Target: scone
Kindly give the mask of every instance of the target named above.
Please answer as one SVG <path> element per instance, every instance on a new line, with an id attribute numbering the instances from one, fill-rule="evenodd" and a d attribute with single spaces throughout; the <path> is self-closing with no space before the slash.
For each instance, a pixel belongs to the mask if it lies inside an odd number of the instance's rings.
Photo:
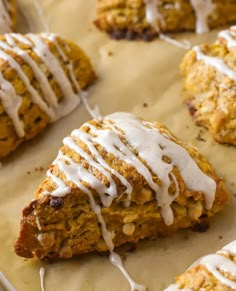
<path id="1" fill-rule="evenodd" d="M 219 33 L 217 41 L 211 45 L 205 44 L 195 47 L 188 52 L 181 65 L 181 71 L 184 78 L 183 94 L 185 102 L 196 124 L 200 125 L 209 129 L 215 140 L 221 143 L 226 143 L 236 145 L 236 63 L 236 26 Z"/>
<path id="2" fill-rule="evenodd" d="M 16 19 L 16 1 L 14 0 L 0 0 L 0 34 L 7 33 L 12 31 L 15 25 Z"/>
<path id="3" fill-rule="evenodd" d="M 208 255 L 201 258 L 196 262 L 184 273 L 176 278 L 176 283 L 169 286 L 165 291 L 182 291 L 180 290 L 197 291 L 201 290 L 208 291 L 231 291 L 236 290 L 236 262 L 235 264 L 236 256 L 236 241 L 233 241 L 224 247 L 219 251 L 215 254 Z"/>
<path id="4" fill-rule="evenodd" d="M 81 90 L 87 88 L 95 79 L 95 74 L 89 59 L 81 49 L 75 44 L 55 34 L 28 34 L 24 35 L 11 33 L 0 36 L 0 81 L 1 85 L 0 92 L 0 159 L 7 155 L 15 149 L 24 141 L 31 139 L 38 134 L 50 123 L 68 114 L 77 107 L 80 102 L 79 94 Z"/>
<path id="5" fill-rule="evenodd" d="M 96 26 L 100 29 L 106 32 L 116 39 L 125 38 L 132 39 L 141 38 L 145 40 L 149 40 L 159 35 L 160 33 L 186 31 L 191 31 L 195 30 L 198 33 L 202 33 L 207 31 L 211 28 L 219 27 L 228 24 L 233 24 L 236 20 L 236 2 L 229 0 L 171 0 L 167 1 L 161 0 L 97 0 L 97 18 L 95 21 Z"/>
<path id="6" fill-rule="evenodd" d="M 128 113 L 115 113 L 100 119 L 95 119 L 86 123 L 66 137 L 56 159 L 49 168 L 46 179 L 40 184 L 33 200 L 23 211 L 20 233 L 15 246 L 15 254 L 28 258 L 36 257 L 44 259 L 69 258 L 76 255 L 94 251 L 103 252 L 108 251 L 113 252 L 113 248 L 128 243 L 135 243 L 144 238 L 154 239 L 159 236 L 167 235 L 177 230 L 190 227 L 203 231 L 207 229 L 209 218 L 224 208 L 230 198 L 222 181 L 216 175 L 208 161 L 192 146 L 184 143 L 179 140 L 163 125 L 157 122 L 148 122 Z"/>

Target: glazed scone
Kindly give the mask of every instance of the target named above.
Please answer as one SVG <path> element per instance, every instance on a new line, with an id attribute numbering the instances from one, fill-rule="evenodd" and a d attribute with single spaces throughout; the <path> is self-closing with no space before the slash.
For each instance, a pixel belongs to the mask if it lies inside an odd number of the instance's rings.
<path id="1" fill-rule="evenodd" d="M 236 110 L 235 106 L 236 102 L 236 26 L 219 33 L 217 41 L 211 45 L 205 44 L 195 47 L 188 52 L 181 65 L 181 71 L 184 78 L 183 94 L 184 100 L 196 124 L 203 126 L 209 129 L 215 140 L 221 143 L 226 143 L 236 145 Z"/>
<path id="2" fill-rule="evenodd" d="M 11 32 L 15 26 L 16 18 L 16 1 L 14 0 L 0 0 L 0 34 Z"/>
<path id="3" fill-rule="evenodd" d="M 167 1 L 161 0 L 97 0 L 97 18 L 95 21 L 96 26 L 101 30 L 105 31 L 113 37 L 118 39 L 123 38 L 132 39 L 141 38 L 145 40 L 149 40 L 159 35 L 160 33 L 186 31 L 195 31 L 199 33 L 207 32 L 210 28 L 214 28 L 229 24 L 233 24 L 236 20 L 236 2 L 231 0 L 171 0 Z"/>
<path id="4" fill-rule="evenodd" d="M 231 291 L 236 290 L 236 241 L 233 241 L 224 247 L 219 251 L 215 254 L 208 255 L 203 257 L 198 260 L 184 273 L 176 278 L 176 283 L 169 286 L 165 291 L 179 291 L 183 290 L 192 291 L 197 291 L 201 290 L 208 291 Z"/>
<path id="5" fill-rule="evenodd" d="M 75 44 L 55 34 L 39 34 L 41 35 L 30 34 L 24 35 L 11 33 L 0 36 L 0 81 L 1 85 L 0 96 L 0 159 L 7 155 L 15 149 L 24 141 L 31 139 L 38 134 L 50 123 L 68 114 L 78 106 L 80 102 L 79 94 L 81 89 L 87 88 L 95 79 L 95 74 L 89 59 L 81 49 Z"/>
<path id="6" fill-rule="evenodd" d="M 230 198 L 221 179 L 218 178 L 208 161 L 192 146 L 184 143 L 179 140 L 163 125 L 157 122 L 148 122 L 128 113 L 115 113 L 100 119 L 95 119 L 86 123 L 66 137 L 57 157 L 49 168 L 46 179 L 40 184 L 33 200 L 23 211 L 20 234 L 15 245 L 16 254 L 28 258 L 35 256 L 42 259 L 68 258 L 77 255 L 94 251 L 103 252 L 108 250 L 112 252 L 114 248 L 127 243 L 135 243 L 144 238 L 154 239 L 159 236 L 167 235 L 179 229 L 192 227 L 199 231 L 207 230 L 209 218 L 224 208 Z"/>

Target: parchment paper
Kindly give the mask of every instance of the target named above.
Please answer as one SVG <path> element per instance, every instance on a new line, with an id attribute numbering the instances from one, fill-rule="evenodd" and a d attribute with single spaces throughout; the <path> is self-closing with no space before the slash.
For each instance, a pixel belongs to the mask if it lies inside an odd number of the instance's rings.
<path id="1" fill-rule="evenodd" d="M 186 51 L 158 40 L 148 43 L 141 42 L 113 41 L 93 26 L 92 22 L 95 17 L 95 0 L 42 0 L 41 4 L 48 20 L 50 31 L 57 32 L 79 44 L 90 56 L 99 78 L 97 82 L 89 91 L 89 100 L 91 104 L 98 104 L 103 115 L 118 111 L 129 111 L 149 120 L 157 120 L 164 123 L 179 137 L 196 145 L 207 157 L 214 166 L 219 176 L 224 178 L 232 197 L 231 202 L 225 211 L 212 219 L 210 229 L 205 233 L 195 233 L 191 231 L 181 231 L 167 238 L 162 238 L 152 242 L 144 241 L 135 252 L 127 254 L 125 265 L 133 278 L 138 282 L 147 286 L 149 291 L 161 290 L 173 281 L 175 276 L 183 271 L 199 257 L 208 253 L 214 252 L 225 244 L 236 238 L 236 205 L 234 177 L 236 169 L 235 158 L 236 148 L 217 144 L 212 139 L 208 132 L 194 125 L 180 97 L 182 82 L 179 72 L 179 65 Z M 109 261 L 108 257 L 95 254 L 86 255 L 75 259 L 49 264 L 34 260 L 26 260 L 16 256 L 13 250 L 13 245 L 18 234 L 22 208 L 29 203 L 38 184 L 44 178 L 47 167 L 56 156 L 63 137 L 79 126 L 90 118 L 84 107 L 80 106 L 69 116 L 47 128 L 45 132 L 34 140 L 23 145 L 4 162 L 0 171 L 0 269 L 18 291 L 40 291 L 39 270 L 41 266 L 45 267 L 45 291 L 123 291 L 130 290 L 128 283 L 121 274 Z M 35 10 L 34 1 L 18 0 L 19 12 L 17 30 L 25 32 L 30 29 L 37 32 L 45 28 Z M 204 35 L 184 34 L 178 38 L 188 38 L 193 44 L 214 40 L 217 32 L 215 31 Z M 197 141 L 199 132 L 206 141 Z"/>

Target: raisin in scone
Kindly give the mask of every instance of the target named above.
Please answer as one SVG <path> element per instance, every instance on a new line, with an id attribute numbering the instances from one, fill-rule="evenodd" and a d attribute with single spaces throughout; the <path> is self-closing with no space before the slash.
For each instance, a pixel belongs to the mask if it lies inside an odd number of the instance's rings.
<path id="1" fill-rule="evenodd" d="M 191 291 L 197 291 L 201 290 L 208 291 L 231 291 L 236 290 L 236 241 L 233 241 L 224 247 L 219 251 L 215 254 L 207 255 L 201 258 L 196 262 L 184 273 L 176 278 L 176 283 L 169 286 L 165 291 L 182 291 L 186 290 Z"/>
<path id="2" fill-rule="evenodd" d="M 83 51 L 75 44 L 55 34 L 28 34 L 24 35 L 11 33 L 0 36 L 0 81 L 1 85 L 0 92 L 0 159 L 7 155 L 15 149 L 24 141 L 31 139 L 38 134 L 50 123 L 68 114 L 78 106 L 80 102 L 79 92 L 89 86 L 95 79 L 95 74 L 89 59 Z"/>
<path id="3" fill-rule="evenodd" d="M 148 122 L 128 113 L 115 113 L 100 119 L 95 119 L 86 123 L 66 137 L 56 159 L 49 168 L 46 179 L 40 184 L 33 200 L 23 211 L 20 233 L 15 246 L 15 250 L 18 255 L 28 258 L 35 257 L 44 259 L 67 258 L 92 251 L 105 252 L 126 243 L 134 243 L 145 238 L 153 239 L 159 236 L 167 235 L 179 229 L 192 227 L 203 231 L 207 229 L 209 218 L 224 208 L 230 198 L 221 179 L 218 178 L 208 161 L 192 146 L 184 143 L 179 140 L 163 125 L 157 122 Z"/>
<path id="4" fill-rule="evenodd" d="M 210 45 L 204 44 L 195 47 L 190 50 L 185 57 L 181 65 L 181 71 L 184 78 L 183 94 L 184 100 L 196 124 L 200 125 L 209 129 L 215 140 L 221 143 L 226 143 L 236 145 L 236 110 L 235 106 L 236 102 L 236 28 L 235 26 L 219 33 L 217 41 Z"/>
<path id="5" fill-rule="evenodd" d="M 14 29 L 16 20 L 16 1 L 14 0 L 0 0 L 0 34 L 11 32 Z"/>
<path id="6" fill-rule="evenodd" d="M 147 40 L 149 40 L 157 36 L 162 33 L 185 31 L 191 31 L 195 30 L 198 33 L 207 32 L 210 28 L 214 28 L 229 24 L 233 24 L 236 20 L 236 2 L 231 0 L 171 0 L 167 1 L 161 0 L 97 0 L 97 18 L 95 21 L 96 26 L 101 30 L 105 31 L 113 37 L 118 39 L 123 38 L 133 39 L 140 38 Z"/>

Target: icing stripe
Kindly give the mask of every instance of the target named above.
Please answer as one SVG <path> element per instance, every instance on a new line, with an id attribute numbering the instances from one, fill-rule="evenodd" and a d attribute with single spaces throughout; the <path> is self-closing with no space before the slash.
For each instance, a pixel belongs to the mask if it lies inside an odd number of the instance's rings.
<path id="1" fill-rule="evenodd" d="M 229 30 L 227 30 L 221 31 L 218 35 L 218 37 L 223 38 L 226 42 L 226 44 L 229 50 L 234 47 L 236 47 L 236 26 L 231 27 Z"/>
<path id="2" fill-rule="evenodd" d="M 12 285 L 7 279 L 1 271 L 0 274 L 0 288 L 2 285 L 5 289 L 6 288 L 7 291 L 16 291 L 16 290 Z"/>
<path id="3" fill-rule="evenodd" d="M 200 47 L 196 46 L 193 49 L 193 50 L 196 54 L 197 61 L 198 60 L 202 60 L 206 64 L 213 67 L 221 73 L 227 76 L 231 79 L 235 81 L 236 81 L 236 72 L 231 69 L 227 66 L 223 60 L 217 57 L 211 57 L 206 55 L 202 52 Z"/>

